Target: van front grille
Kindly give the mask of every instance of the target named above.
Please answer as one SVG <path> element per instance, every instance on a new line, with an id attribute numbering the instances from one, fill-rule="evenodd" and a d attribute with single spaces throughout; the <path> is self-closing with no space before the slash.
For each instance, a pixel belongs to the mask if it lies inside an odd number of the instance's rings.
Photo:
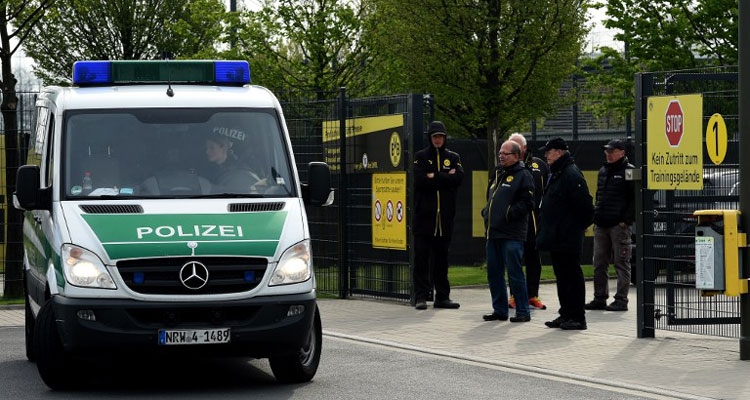
<path id="1" fill-rule="evenodd" d="M 98 204 L 87 204 L 78 206 L 85 212 L 92 214 L 142 214 L 143 210 L 142 206 L 135 204 L 116 204 L 112 205 Z"/>
<path id="2" fill-rule="evenodd" d="M 267 268 L 267 260 L 262 258 L 218 257 L 181 257 L 179 258 L 161 258 L 118 261 L 116 265 L 120 274 L 128 287 L 133 291 L 144 294 L 189 295 L 222 294 L 243 292 L 251 290 L 261 282 Z"/>
<path id="3" fill-rule="evenodd" d="M 282 202 L 271 202 L 269 203 L 237 203 L 229 204 L 229 212 L 258 212 L 279 211 L 283 209 L 286 203 Z"/>

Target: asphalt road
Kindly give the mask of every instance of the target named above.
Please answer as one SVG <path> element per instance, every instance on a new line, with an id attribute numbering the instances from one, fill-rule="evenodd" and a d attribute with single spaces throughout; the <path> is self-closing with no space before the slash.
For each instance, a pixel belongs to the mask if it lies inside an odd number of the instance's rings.
<path id="1" fill-rule="evenodd" d="M 35 365 L 25 360 L 23 328 L 0 328 L 0 399 L 99 399 L 103 398 L 204 399 L 210 398 L 233 399 L 259 398 L 268 399 L 409 399 L 491 399 L 538 400 L 625 399 L 632 400 L 665 398 L 587 385 L 526 373 L 517 373 L 504 368 L 414 352 L 324 336 L 324 347 L 321 365 L 314 380 L 308 384 L 284 385 L 276 384 L 266 360 L 223 359 L 143 360 L 118 360 L 112 364 L 93 364 L 80 371 L 83 389 L 70 392 L 53 392 L 46 387 L 39 377 Z"/>

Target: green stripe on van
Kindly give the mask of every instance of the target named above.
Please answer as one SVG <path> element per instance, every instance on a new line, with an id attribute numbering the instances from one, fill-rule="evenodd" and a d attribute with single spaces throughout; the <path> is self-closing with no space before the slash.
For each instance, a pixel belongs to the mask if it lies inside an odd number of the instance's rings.
<path id="1" fill-rule="evenodd" d="M 170 256 L 201 255 L 272 256 L 276 250 L 287 213 L 283 211 L 277 212 L 216 214 L 152 214 L 148 215 L 86 214 L 81 215 L 100 241 L 111 259 Z"/>

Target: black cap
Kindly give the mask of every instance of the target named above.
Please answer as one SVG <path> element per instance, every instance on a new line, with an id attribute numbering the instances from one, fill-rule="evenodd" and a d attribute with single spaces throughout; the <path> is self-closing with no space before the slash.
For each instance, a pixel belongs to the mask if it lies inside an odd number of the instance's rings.
<path id="1" fill-rule="evenodd" d="M 626 150 L 626 146 L 625 142 L 619 139 L 614 139 L 610 141 L 605 145 L 601 147 L 605 150 L 614 150 L 612 149 Z"/>
<path id="2" fill-rule="evenodd" d="M 543 151 L 547 151 L 552 149 L 567 150 L 568 150 L 568 146 L 564 140 L 565 139 L 559 138 L 561 137 L 558 137 L 551 139 L 543 146 L 539 148 L 538 149 L 538 150 Z"/>
<path id="3" fill-rule="evenodd" d="M 434 121 L 430 123 L 428 131 L 428 135 L 432 136 L 436 134 L 447 135 L 447 131 L 444 124 L 440 121 Z"/>

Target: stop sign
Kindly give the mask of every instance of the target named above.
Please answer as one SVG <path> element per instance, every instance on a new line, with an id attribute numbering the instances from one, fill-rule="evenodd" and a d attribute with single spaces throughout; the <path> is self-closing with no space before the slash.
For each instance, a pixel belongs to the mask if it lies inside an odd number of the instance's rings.
<path id="1" fill-rule="evenodd" d="M 683 123 L 683 111 L 681 106 L 679 100 L 671 100 L 668 106 L 665 115 L 665 133 L 668 141 L 671 147 L 677 147 L 679 144 L 683 135 L 684 130 Z"/>

